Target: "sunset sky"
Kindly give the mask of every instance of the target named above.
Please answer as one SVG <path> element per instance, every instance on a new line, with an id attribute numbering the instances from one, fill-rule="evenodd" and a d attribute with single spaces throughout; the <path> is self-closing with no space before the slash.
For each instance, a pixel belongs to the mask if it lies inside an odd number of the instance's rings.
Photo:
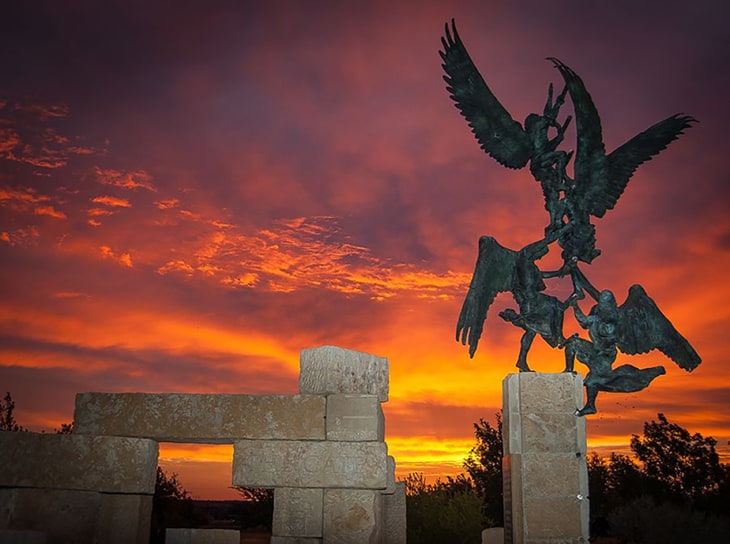
<path id="1" fill-rule="evenodd" d="M 561 89 L 562 77 L 544 57 L 555 56 L 580 74 L 600 111 L 607 152 L 668 115 L 683 112 L 701 121 L 635 174 L 616 208 L 595 222 L 601 256 L 583 270 L 597 287 L 612 289 L 622 303 L 631 284 L 640 283 L 704 360 L 690 375 L 657 352 L 618 359 L 642 367 L 664 364 L 668 372 L 640 394 L 600 394 L 597 415 L 588 417 L 589 448 L 625 451 L 631 435 L 662 411 L 671 421 L 717 439 L 720 452 L 730 454 L 730 281 L 730 158 L 726 130 L 730 125 L 730 9 L 724 1 L 611 2 L 561 1 L 267 1 L 154 2 L 132 0 L 5 3 L 0 24 L 0 393 L 12 392 L 19 424 L 48 432 L 73 418 L 74 394 L 87 391 L 296 394 L 300 349 L 332 344 L 389 358 L 391 399 L 386 405 L 386 438 L 400 475 L 418 471 L 433 477 L 457 473 L 474 442 L 473 423 L 482 417 L 492 422 L 501 405 L 501 380 L 514 369 L 521 331 L 497 318 L 498 310 L 516 305 L 503 293 L 491 309 L 475 359 L 454 338 L 456 320 L 472 274 L 479 236 L 487 233 L 514 250 L 540 238 L 547 221 L 540 188 L 527 170 L 508 171 L 482 152 L 445 90 L 438 52 L 445 22 L 454 17 L 463 40 L 488 84 L 517 121 L 543 109 L 549 82 Z M 162 465 L 180 473 L 183 484 L 197 497 L 229 497 L 231 447 L 162 447 Z M 551 372 L 563 369 L 563 354 L 537 339 L 529 358 L 534 369 Z M 540 265 L 548 269 L 560 260 L 555 250 Z M 571 130 L 562 149 L 574 149 L 575 133 Z M 551 292 L 564 293 L 566 285 L 551 283 Z M 569 318 L 565 335 L 578 330 Z M 560 118 L 573 111 L 567 102 Z"/>

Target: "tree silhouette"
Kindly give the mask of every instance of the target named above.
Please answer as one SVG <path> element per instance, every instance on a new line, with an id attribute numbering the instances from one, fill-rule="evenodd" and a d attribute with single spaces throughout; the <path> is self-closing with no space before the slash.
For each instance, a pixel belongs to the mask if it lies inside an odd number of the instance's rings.
<path id="1" fill-rule="evenodd" d="M 698 433 L 692 434 L 681 426 L 669 422 L 663 413 L 658 413 L 658 421 L 645 422 L 643 437 L 633 435 L 631 439 L 631 449 L 642 464 L 645 475 L 660 484 L 664 491 L 680 498 L 694 501 L 709 493 L 716 492 L 723 479 L 724 471 L 715 448 L 717 441 L 711 437 L 704 437 Z"/>
<path id="2" fill-rule="evenodd" d="M 0 401 L 0 431 L 24 432 L 29 430 L 17 424 L 14 417 L 15 404 L 9 391 L 7 393 L 3 400 Z"/>
<path id="3" fill-rule="evenodd" d="M 502 462 L 503 452 L 502 425 L 503 427 L 502 412 L 496 413 L 496 428 L 482 418 L 474 424 L 475 435 L 477 443 L 470 451 L 468 456 L 464 461 L 464 467 L 474 483 L 477 493 L 483 497 L 483 514 L 492 521 L 494 526 L 502 526 L 504 517 L 503 498 Z"/>

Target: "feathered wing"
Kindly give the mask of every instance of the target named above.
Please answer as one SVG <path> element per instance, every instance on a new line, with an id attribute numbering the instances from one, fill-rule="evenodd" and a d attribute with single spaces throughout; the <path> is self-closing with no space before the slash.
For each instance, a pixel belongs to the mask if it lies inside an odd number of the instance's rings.
<path id="1" fill-rule="evenodd" d="M 629 180 L 638 167 L 663 150 L 697 120 L 691 117 L 679 114 L 675 114 L 640 133 L 610 153 L 607 158 L 607 174 L 604 187 L 595 186 L 595 192 L 601 194 L 600 204 L 590 211 L 596 216 L 601 217 L 607 209 L 613 208 L 624 190 Z"/>
<path id="2" fill-rule="evenodd" d="M 658 349 L 671 359 L 680 367 L 690 372 L 699 365 L 701 361 L 700 357 L 686 339 L 681 335 L 640 285 L 633 285 L 626 300 L 619 308 L 620 314 L 618 336 L 619 340 L 617 344 L 620 350 L 627 354 L 636 354 L 649 352 L 654 349 Z"/>
<path id="3" fill-rule="evenodd" d="M 488 309 L 499 292 L 510 291 L 512 288 L 517 252 L 503 247 L 492 237 L 482 236 L 479 241 L 479 252 L 473 276 L 459 316 L 456 331 L 456 339 L 464 345 L 468 343 L 470 358 L 474 355 L 482 332 Z"/>
<path id="4" fill-rule="evenodd" d="M 565 80 L 574 105 L 578 138 L 574 167 L 575 193 L 592 216 L 603 217 L 607 211 L 613 208 L 624 191 L 630 178 L 639 166 L 663 150 L 697 120 L 688 116 L 676 114 L 656 124 L 637 135 L 606 156 L 599 115 L 591 97 L 581 79 L 574 71 L 557 59 L 550 58 Z"/>
<path id="5" fill-rule="evenodd" d="M 576 123 L 577 143 L 574 163 L 575 197 L 583 201 L 595 192 L 594 186 L 600 184 L 596 178 L 606 177 L 606 159 L 605 148 L 602 137 L 602 129 L 599 115 L 594 103 L 581 78 L 570 68 L 556 58 L 549 57 L 564 79 L 574 107 Z"/>
<path id="6" fill-rule="evenodd" d="M 468 122 L 482 149 L 501 164 L 507 167 L 517 169 L 524 167 L 532 156 L 532 146 L 529 138 L 519 122 L 515 121 L 490 90 L 471 59 L 457 32 L 453 19 L 451 32 L 447 23 L 445 27 L 445 36 L 441 38 L 443 49 L 439 53 L 443 62 L 442 66 L 447 75 L 443 76 L 450 96 L 455 102 L 456 106 Z"/>

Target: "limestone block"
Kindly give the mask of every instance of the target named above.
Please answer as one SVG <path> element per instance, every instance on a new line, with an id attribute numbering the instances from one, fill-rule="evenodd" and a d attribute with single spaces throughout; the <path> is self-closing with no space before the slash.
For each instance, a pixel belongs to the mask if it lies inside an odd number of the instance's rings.
<path id="1" fill-rule="evenodd" d="M 520 373 L 510 375 L 503 381 L 503 396 L 504 418 L 503 433 L 505 453 L 512 454 L 541 451 L 545 452 L 586 453 L 585 419 L 575 416 L 576 408 L 582 406 L 582 376 L 569 373 Z"/>
<path id="2" fill-rule="evenodd" d="M 202 529 L 180 528 L 166 528 L 165 543 L 168 544 L 240 544 L 240 530 L 222 529 Z"/>
<path id="3" fill-rule="evenodd" d="M 530 496 L 535 497 L 564 497 L 575 498 L 588 496 L 587 464 L 585 456 L 578 457 L 574 454 L 515 454 L 510 456 L 512 463 L 520 466 L 522 477 L 523 485 L 528 483 Z"/>
<path id="4" fill-rule="evenodd" d="M 0 529 L 0 543 L 5 544 L 48 544 L 47 536 L 46 532 L 26 530 L 6 530 Z"/>
<path id="5" fill-rule="evenodd" d="M 382 494 L 372 490 L 350 489 L 326 489 L 324 493 L 323 530 L 323 544 L 379 544 L 382 540 Z"/>
<path id="6" fill-rule="evenodd" d="M 482 530 L 482 544 L 504 544 L 504 527 L 494 527 Z"/>
<path id="7" fill-rule="evenodd" d="M 381 442 L 290 441 L 250 440 L 242 440 L 234 443 L 233 466 L 233 476 L 232 481 L 234 486 L 264 487 L 329 487 L 333 488 L 348 487 L 371 489 L 385 489 L 387 482 L 387 452 L 386 445 Z"/>
<path id="8" fill-rule="evenodd" d="M 270 544 L 322 544 L 322 538 L 293 537 L 277 536 L 272 535 L 269 541 Z"/>
<path id="9" fill-rule="evenodd" d="M 0 465 L 0 487 L 29 487 L 76 490 L 89 490 L 113 493 L 153 494 L 154 490 L 157 464 L 158 444 L 152 440 L 106 436 L 96 436 L 0 432 L 0 449 L 3 461 Z"/>
<path id="10" fill-rule="evenodd" d="M 100 493 L 88 491 L 16 488 L 12 489 L 0 489 L 0 529 L 39 531 L 46 534 L 49 543 L 85 544 L 94 541 L 101 498 Z M 24 433 L 0 433 L 1 434 L 26 434 Z"/>
<path id="11" fill-rule="evenodd" d="M 525 502 L 524 519 L 525 529 L 525 542 L 540 542 L 560 544 L 567 543 L 588 543 L 588 529 L 587 525 L 588 511 L 588 500 L 577 501 L 575 497 L 551 498 L 526 497 Z"/>
<path id="12" fill-rule="evenodd" d="M 272 524 L 272 535 L 279 536 L 321 538 L 322 534 L 323 488 L 297 488 L 279 487 L 274 490 L 274 510 Z"/>
<path id="13" fill-rule="evenodd" d="M 343 441 L 384 441 L 384 417 L 382 407 L 376 395 L 339 394 L 327 395 L 326 426 L 326 440 Z"/>
<path id="14" fill-rule="evenodd" d="M 340 393 L 363 394 L 376 394 L 381 403 L 388 401 L 389 385 L 388 359 L 369 354 L 345 349 L 333 346 L 323 346 L 321 347 L 302 350 L 300 356 L 300 369 L 299 392 L 304 393 L 328 395 Z"/>
<path id="15" fill-rule="evenodd" d="M 271 395 L 267 396 L 219 394 L 82 393 L 77 395 L 74 419 L 76 433 L 86 434 L 143 437 L 169 442 L 200 443 L 231 443 L 238 438 L 273 439 L 325 439 L 325 400 L 323 396 L 301 395 Z"/>
<path id="16" fill-rule="evenodd" d="M 382 498 L 383 503 L 382 522 L 382 540 L 383 544 L 406 544 L 407 519 L 405 486 L 405 482 L 398 482 L 395 487 L 395 491 L 391 494 L 384 494 Z"/>
<path id="17" fill-rule="evenodd" d="M 392 456 L 387 456 L 387 470 L 386 474 L 387 478 L 386 488 L 381 491 L 382 494 L 392 494 L 397 492 L 399 483 L 395 480 L 395 467 L 396 469 L 395 458 Z"/>
<path id="18" fill-rule="evenodd" d="M 114 494 L 101 494 L 101 504 L 96 533 L 96 542 L 107 544 L 145 544 L 149 543 L 153 500 L 152 495 Z"/>

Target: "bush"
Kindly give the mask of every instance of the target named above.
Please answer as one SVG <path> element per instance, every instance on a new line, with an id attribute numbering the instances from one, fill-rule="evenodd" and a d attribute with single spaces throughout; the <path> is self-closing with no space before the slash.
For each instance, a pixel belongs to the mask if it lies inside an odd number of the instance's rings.
<path id="1" fill-rule="evenodd" d="M 462 474 L 454 478 L 449 477 L 445 483 L 439 480 L 434 484 L 426 484 L 422 474 L 417 473 L 406 476 L 407 536 L 408 544 L 481 544 L 481 532 L 488 522 L 482 513 L 483 499 L 476 491 L 471 481 Z"/>

